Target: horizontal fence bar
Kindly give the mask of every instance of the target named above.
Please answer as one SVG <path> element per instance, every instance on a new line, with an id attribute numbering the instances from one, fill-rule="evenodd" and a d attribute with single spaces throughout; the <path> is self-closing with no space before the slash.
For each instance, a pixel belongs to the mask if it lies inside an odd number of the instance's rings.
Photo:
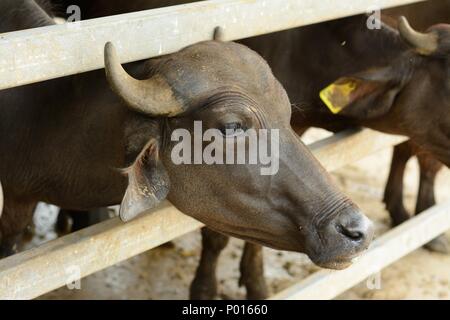
<path id="1" fill-rule="evenodd" d="M 139 254 L 201 227 L 201 223 L 181 213 L 171 205 L 166 204 L 161 208 L 155 211 L 141 216 L 134 220 L 124 224 L 116 218 L 107 221 L 55 240 L 41 246 L 13 256 L 0 261 L 0 299 L 31 299 L 65 285 L 68 277 L 67 272 L 73 266 L 80 268 L 81 278 Z M 381 145 L 376 140 L 382 140 L 384 148 L 391 147 L 407 139 L 403 137 L 388 135 L 376 132 L 369 129 L 358 129 L 339 133 L 318 143 L 313 144 L 313 153 L 328 168 L 336 169 L 381 149 Z M 363 148 L 364 152 L 355 152 L 358 156 L 343 157 L 336 152 L 350 154 L 359 149 Z M 365 139 L 357 139 L 358 135 Z M 360 141 L 356 144 L 348 142 Z"/>
<path id="2" fill-rule="evenodd" d="M 149 214 L 144 215 L 125 224 L 117 218 L 109 220 L 49 242 L 39 247 L 31 249 L 0 261 L 0 300 L 7 299 L 31 299 L 65 285 L 74 269 L 80 271 L 82 277 L 86 276 L 139 254 L 201 227 L 201 223 L 183 214 L 166 202 L 163 207 Z"/>
<path id="3" fill-rule="evenodd" d="M 10 33 L 0 34 L 0 89 L 3 89 L 103 68 L 103 48 L 106 42 L 111 41 L 116 45 L 122 62 L 129 62 L 174 52 L 186 46 L 197 42 L 211 39 L 215 26 L 222 26 L 226 40 L 235 40 L 306 25 L 365 12 L 373 6 L 384 8 L 413 3 L 421 0 L 370 0 L 365 1 L 343 0 L 225 0 L 211 0 L 194 3 L 150 10 L 108 17 L 14 32 Z"/>
<path id="4" fill-rule="evenodd" d="M 368 155 L 375 153 L 386 148 L 386 146 L 390 146 L 399 144 L 408 140 L 407 137 L 384 134 L 367 129 L 355 129 L 353 130 L 347 130 L 334 135 L 326 139 L 321 140 L 311 144 L 309 147 L 316 157 L 328 171 L 332 171 L 361 159 Z"/>
<path id="5" fill-rule="evenodd" d="M 389 231 L 373 242 L 368 251 L 347 269 L 339 271 L 322 270 L 310 276 L 299 283 L 273 296 L 271 299 L 286 300 L 332 299 L 362 281 L 425 244 L 434 238 L 450 229 L 450 202 L 436 206 L 403 223 L 399 226 Z"/>

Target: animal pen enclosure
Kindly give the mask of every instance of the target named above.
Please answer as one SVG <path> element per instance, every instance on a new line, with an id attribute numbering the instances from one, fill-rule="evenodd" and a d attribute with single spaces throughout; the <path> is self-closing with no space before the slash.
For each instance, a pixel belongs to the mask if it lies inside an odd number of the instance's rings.
<path id="1" fill-rule="evenodd" d="M 372 1 L 259 0 L 211 0 L 194 3 L 61 25 L 52 26 L 0 35 L 0 89 L 8 88 L 103 68 L 103 46 L 109 41 L 116 43 L 122 63 L 130 62 L 173 52 L 193 43 L 211 39 L 215 26 L 223 27 L 225 40 L 234 40 L 287 29 L 365 12 Z M 201 223 L 183 214 L 168 203 L 159 209 L 144 215 L 128 223 L 122 223 L 116 218 L 58 239 L 0 261 L 0 299 L 32 299 L 66 284 L 66 268 L 75 265 L 79 266 L 83 277 L 127 259 L 201 227 Z M 450 203 L 436 206 L 385 234 L 374 242 L 366 253 L 348 269 L 341 271 L 321 271 L 309 277 L 300 283 L 275 295 L 273 299 L 330 299 L 427 242 L 450 228 Z M 381 150 L 403 142 L 407 138 L 377 133 L 367 129 L 343 132 L 309 146 L 315 155 L 328 171 L 334 170 Z M 380 0 L 375 3 L 382 8 L 417 2 L 413 0 Z M 344 154 L 340 153 L 341 149 L 352 150 Z"/>

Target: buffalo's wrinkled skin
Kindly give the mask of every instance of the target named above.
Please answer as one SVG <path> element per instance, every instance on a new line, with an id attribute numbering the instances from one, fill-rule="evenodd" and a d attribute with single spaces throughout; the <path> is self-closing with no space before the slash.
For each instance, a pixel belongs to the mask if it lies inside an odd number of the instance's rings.
<path id="1" fill-rule="evenodd" d="M 338 190 L 325 171 L 301 142 L 289 125 L 291 108 L 286 92 L 272 74 L 267 64 L 259 55 L 240 44 L 209 41 L 190 46 L 176 53 L 129 66 L 129 73 L 138 80 L 128 80 L 118 63 L 113 45 L 107 45 L 105 53 L 106 73 L 113 92 L 109 87 L 102 70 L 1 91 L 2 115 L 0 119 L 0 176 L 5 194 L 5 206 L 0 225 L 3 255 L 14 252 L 14 239 L 30 221 L 35 203 L 41 200 L 67 209 L 82 210 L 119 203 L 131 193 L 133 207 L 155 206 L 166 197 L 185 213 L 203 222 L 214 230 L 276 248 L 307 253 L 313 261 L 324 267 L 341 268 L 348 266 L 353 258 L 368 246 L 373 234 L 371 224 L 353 203 Z M 261 177 L 258 165 L 225 166 L 221 165 L 174 165 L 170 157 L 173 144 L 168 140 L 174 129 L 181 128 L 192 130 L 193 120 L 202 120 L 205 127 L 223 129 L 232 118 L 232 123 L 241 122 L 248 128 L 280 129 L 280 168 L 277 175 Z M 165 93 L 152 97 L 144 94 L 160 91 Z M 17 1 L 15 5 L 28 5 L 31 1 Z M 127 167 L 129 181 L 120 169 Z M 159 181 L 154 185 L 142 185 L 147 181 Z M 170 111 L 171 117 L 160 116 Z M 145 106 L 135 101 L 147 101 Z M 135 87 L 126 87 L 129 81 Z"/>

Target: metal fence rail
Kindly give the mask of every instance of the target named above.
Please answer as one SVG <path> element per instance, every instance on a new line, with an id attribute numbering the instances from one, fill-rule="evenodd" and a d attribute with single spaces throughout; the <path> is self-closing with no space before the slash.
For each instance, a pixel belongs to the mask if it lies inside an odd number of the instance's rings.
<path id="1" fill-rule="evenodd" d="M 172 206 L 166 203 L 164 207 L 127 223 L 123 223 L 116 218 L 52 241 L 41 246 L 13 256 L 0 261 L 0 299 L 29 299 L 34 298 L 66 284 L 67 278 L 66 270 L 72 266 L 79 267 L 82 277 L 103 269 L 160 245 L 177 237 L 201 227 L 201 223 L 183 214 Z M 406 140 L 406 138 L 378 133 L 368 129 L 343 132 L 311 145 L 311 149 L 318 160 L 325 164 L 325 169 L 335 169 L 346 165 L 384 148 L 390 147 Z M 350 157 L 343 157 L 341 152 L 337 154 L 336 150 L 348 150 L 350 144 L 352 149 L 363 150 L 355 153 L 346 152 Z"/>
<path id="2" fill-rule="evenodd" d="M 103 49 L 106 42 L 111 41 L 115 44 L 123 63 L 139 60 L 173 52 L 193 43 L 211 39 L 215 26 L 221 26 L 225 31 L 225 40 L 234 40 L 286 29 L 365 12 L 372 5 L 383 7 L 389 7 L 416 2 L 420 0 L 378 0 L 374 1 L 334 0 L 211 0 L 206 1 L 96 19 L 15 32 L 0 35 L 0 89 L 7 88 L 103 68 Z"/>

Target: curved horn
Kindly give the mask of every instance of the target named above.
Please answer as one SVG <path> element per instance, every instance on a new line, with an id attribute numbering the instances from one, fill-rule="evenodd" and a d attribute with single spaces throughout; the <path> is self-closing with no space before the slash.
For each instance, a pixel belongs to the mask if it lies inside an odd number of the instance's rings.
<path id="1" fill-rule="evenodd" d="M 138 112 L 153 116 L 174 116 L 184 111 L 182 105 L 176 98 L 172 90 L 165 80 L 160 76 L 156 75 L 149 79 L 145 80 L 138 80 L 130 76 L 123 68 L 119 60 L 115 49 L 112 43 L 108 42 L 105 46 L 104 58 L 105 64 L 106 76 L 110 85 L 114 92 L 124 100 L 131 109 Z"/>
<path id="2" fill-rule="evenodd" d="M 416 48 L 420 53 L 425 55 L 429 55 L 435 52 L 438 48 L 438 38 L 437 34 L 431 33 L 422 33 L 417 31 L 412 28 L 407 20 L 403 15 L 399 19 L 398 24 L 399 32 L 403 39 L 409 44 Z"/>

